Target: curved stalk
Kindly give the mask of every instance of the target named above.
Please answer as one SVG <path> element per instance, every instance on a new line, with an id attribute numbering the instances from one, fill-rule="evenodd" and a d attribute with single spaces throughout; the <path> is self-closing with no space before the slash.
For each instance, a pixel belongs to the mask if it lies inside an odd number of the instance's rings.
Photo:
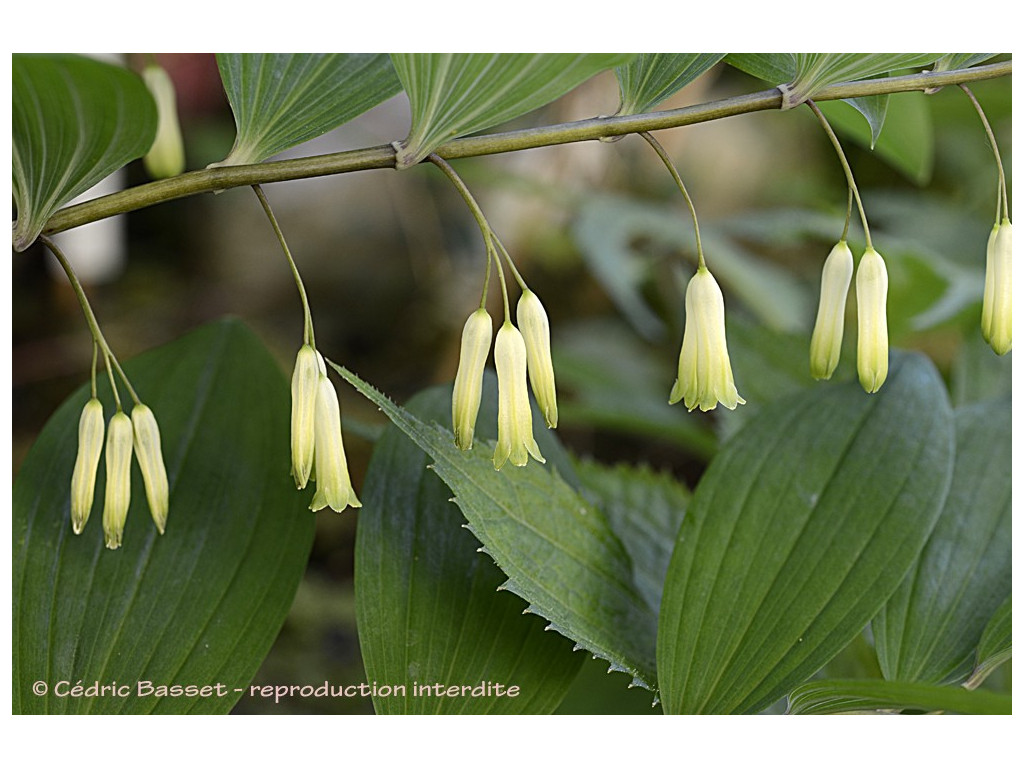
<path id="1" fill-rule="evenodd" d="M 856 201 L 865 235 L 867 249 L 872 249 L 872 244 L 870 232 L 861 198 L 849 164 L 841 145 L 836 135 L 824 115 L 817 106 L 814 101 L 809 99 L 805 102 L 818 119 L 833 145 L 842 166 L 847 179 L 849 189 Z"/>
<path id="2" fill-rule="evenodd" d="M 968 97 L 978 114 L 982 122 L 994 154 L 999 176 L 999 187 L 1000 193 L 997 197 L 997 203 L 996 224 L 1000 223 L 1003 216 L 1009 217 L 1009 211 L 1007 189 L 1003 164 L 994 133 L 980 104 L 970 89 L 961 82 L 960 87 Z"/>
<path id="3" fill-rule="evenodd" d="M 697 216 L 693 202 L 674 164 L 661 144 L 646 131 L 638 133 L 656 152 L 672 176 L 684 198 L 691 214 L 695 231 L 698 262 L 698 268 L 706 268 L 702 247 Z"/>
<path id="4" fill-rule="evenodd" d="M 362 170 L 394 168 L 395 151 L 391 144 L 351 151 L 291 160 L 193 171 L 173 178 L 149 183 L 60 210 L 51 217 L 43 231 L 47 235 L 70 229 L 105 218 L 200 193 L 265 183 L 340 174 Z M 635 115 L 597 118 L 555 125 L 453 140 L 438 147 L 434 152 L 439 158 L 450 159 L 502 153 L 546 146 L 594 140 L 644 131 L 654 131 L 706 122 L 737 115 L 781 108 L 782 93 L 776 88 L 683 108 Z M 1012 74 L 1012 60 L 968 69 L 935 73 L 931 72 L 838 84 L 821 90 L 814 97 L 819 101 L 922 90 L 1006 76 Z"/>
<path id="5" fill-rule="evenodd" d="M 308 344 L 315 350 L 315 338 L 311 316 L 311 312 L 304 284 L 278 222 L 260 185 L 256 184 L 252 187 L 267 216 L 283 250 L 292 272 L 300 297 L 304 312 L 304 323 L 303 340 L 304 344 Z"/>

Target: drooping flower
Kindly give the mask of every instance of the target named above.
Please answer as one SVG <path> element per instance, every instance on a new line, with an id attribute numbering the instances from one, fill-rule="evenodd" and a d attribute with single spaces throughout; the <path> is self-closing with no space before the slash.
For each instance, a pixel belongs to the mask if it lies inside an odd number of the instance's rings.
<path id="1" fill-rule="evenodd" d="M 74 533 L 80 534 L 88 521 L 93 503 L 96 475 L 103 447 L 104 431 L 103 408 L 101 402 L 93 396 L 86 404 L 80 417 L 78 435 L 78 450 L 71 483 L 71 520 Z"/>
<path id="2" fill-rule="evenodd" d="M 507 319 L 497 333 L 494 354 L 499 390 L 498 415 L 498 439 L 493 458 L 494 468 L 499 471 L 508 459 L 516 466 L 525 466 L 530 455 L 540 462 L 545 461 L 534 438 L 532 430 L 532 417 L 527 388 L 527 355 L 524 341 L 520 331 Z"/>
<path id="3" fill-rule="evenodd" d="M 349 506 L 356 508 L 361 506 L 351 483 L 342 438 L 340 408 L 336 391 L 325 373 L 319 373 L 315 409 L 315 448 L 314 457 L 317 489 L 309 508 L 315 512 L 327 506 L 339 513 Z"/>
<path id="4" fill-rule="evenodd" d="M 142 77 L 156 104 L 158 117 L 157 132 L 151 147 L 143 159 L 148 173 L 155 179 L 167 178 L 181 174 L 185 166 L 184 148 L 177 114 L 176 97 L 173 83 L 165 70 L 158 65 L 150 64 L 143 69 Z"/>
<path id="5" fill-rule="evenodd" d="M 485 308 L 480 308 L 470 315 L 464 326 L 462 337 L 459 364 L 454 384 L 452 400 L 452 419 L 456 445 L 463 450 L 469 450 L 472 446 L 476 421 L 481 401 L 482 393 L 483 372 L 490 347 L 493 330 L 491 318 Z"/>
<path id="6" fill-rule="evenodd" d="M 141 403 L 134 406 L 130 417 L 134 428 L 134 447 L 143 478 L 148 503 L 153 520 L 160 533 L 164 533 L 168 514 L 169 496 L 168 478 L 162 455 L 159 427 L 151 409 L 147 406 Z"/>
<path id="7" fill-rule="evenodd" d="M 858 324 L 857 366 L 860 383 L 867 393 L 877 392 L 886 379 L 888 370 L 888 341 L 886 305 L 888 282 L 887 272 L 883 258 L 872 247 L 868 247 L 860 260 L 856 276 L 856 289 Z"/>
<path id="8" fill-rule="evenodd" d="M 108 426 L 105 452 L 106 482 L 103 522 L 106 548 L 116 549 L 121 546 L 123 530 L 130 503 L 131 460 L 133 448 L 133 428 L 131 419 L 120 409 L 112 418 Z"/>
<path id="9" fill-rule="evenodd" d="M 987 248 L 986 269 L 982 316 L 982 332 L 985 339 L 997 354 L 1004 355 L 1012 349 L 1012 227 L 1008 218 L 1003 218 L 1001 224 L 994 226 L 989 238 Z"/>
<path id="10" fill-rule="evenodd" d="M 724 303 L 723 295 L 715 279 L 705 266 L 701 265 L 688 285 L 685 298 L 685 320 L 684 336 L 679 359 L 677 377 L 670 394 L 669 404 L 673 404 L 682 400 L 690 412 L 699 406 L 702 411 L 713 410 L 719 402 L 731 409 L 746 402 L 739 395 L 735 386 L 726 341 Z"/>
<path id="11" fill-rule="evenodd" d="M 844 239 L 833 247 L 826 260 L 823 268 L 818 311 L 811 341 L 810 354 L 810 370 L 813 377 L 819 380 L 830 379 L 838 363 L 842 344 L 846 300 L 854 268 L 853 254 Z"/>
<path id="12" fill-rule="evenodd" d="M 315 444 L 314 423 L 319 376 L 326 370 L 322 358 L 310 345 L 304 344 L 298 352 L 291 382 L 291 445 L 292 475 L 298 489 L 303 489 L 308 481 L 313 467 Z"/>
<path id="13" fill-rule="evenodd" d="M 528 372 L 532 390 L 549 429 L 556 427 L 558 418 L 554 374 L 551 355 L 549 321 L 545 310 L 537 295 L 528 289 L 524 289 L 517 306 L 517 320 L 526 348 Z"/>

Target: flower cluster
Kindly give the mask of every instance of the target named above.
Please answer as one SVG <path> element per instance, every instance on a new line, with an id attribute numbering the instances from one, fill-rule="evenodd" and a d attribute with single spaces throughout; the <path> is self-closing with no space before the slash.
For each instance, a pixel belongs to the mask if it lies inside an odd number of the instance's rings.
<path id="1" fill-rule="evenodd" d="M 327 506 L 339 513 L 348 507 L 359 508 L 361 504 L 351 484 L 343 443 L 339 402 L 336 391 L 328 379 L 326 366 L 322 356 L 308 344 L 303 344 L 298 353 L 291 383 L 292 406 L 291 427 L 292 472 L 297 488 L 304 489 L 311 477 L 315 478 L 317 489 L 309 508 L 315 512 Z"/>
<path id="2" fill-rule="evenodd" d="M 518 328 L 507 318 L 498 331 L 494 346 L 494 357 L 499 389 L 498 416 L 498 439 L 493 458 L 494 468 L 500 470 L 509 459 L 515 466 L 524 466 L 531 456 L 539 462 L 545 461 L 533 435 L 532 416 L 527 387 L 527 378 L 549 429 L 556 427 L 558 417 L 554 376 L 550 347 L 550 328 L 546 311 L 536 294 L 524 287 L 516 312 Z M 452 415 L 456 444 L 463 450 L 471 449 L 481 397 L 483 370 L 491 344 L 492 320 L 482 307 L 471 315 L 464 326 L 459 365 L 453 392 Z"/>
<path id="3" fill-rule="evenodd" d="M 136 403 L 129 418 L 119 407 L 106 428 L 106 481 L 103 516 L 103 524 L 106 548 L 114 549 L 120 548 L 131 497 L 131 459 L 134 451 L 142 474 L 147 500 L 154 523 L 161 534 L 165 531 L 169 504 L 169 485 L 162 455 L 159 429 L 153 412 L 147 405 Z M 80 535 L 88 521 L 93 504 L 96 475 L 101 454 L 104 448 L 103 406 L 94 396 L 86 404 L 80 416 L 78 450 L 71 485 L 71 518 L 73 531 Z"/>
<path id="4" fill-rule="evenodd" d="M 669 403 L 673 404 L 682 400 L 690 412 L 698 407 L 703 411 L 713 410 L 719 402 L 731 409 L 746 402 L 736 390 L 726 341 L 724 299 L 717 282 L 709 270 L 702 263 L 688 285 L 685 297 L 685 323 L 683 340 L 678 363 L 678 373 L 670 394 Z"/>
<path id="5" fill-rule="evenodd" d="M 868 394 L 877 392 L 885 381 L 888 371 L 888 337 L 886 307 L 888 284 L 887 270 L 882 256 L 872 247 L 867 246 L 856 271 L 856 287 L 858 330 L 857 359 L 858 376 L 862 386 Z M 843 335 L 845 309 L 849 286 L 853 275 L 853 255 L 845 240 L 840 240 L 833 248 L 826 259 L 823 269 L 819 305 L 810 348 L 810 369 L 813 377 L 820 380 L 830 379 L 839 361 Z"/>

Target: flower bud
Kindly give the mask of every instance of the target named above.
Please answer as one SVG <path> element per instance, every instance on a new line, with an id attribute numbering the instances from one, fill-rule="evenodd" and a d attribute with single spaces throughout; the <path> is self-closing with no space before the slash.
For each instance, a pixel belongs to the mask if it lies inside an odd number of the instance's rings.
<path id="1" fill-rule="evenodd" d="M 74 533 L 80 534 L 89 519 L 93 502 L 96 475 L 103 446 L 104 430 L 103 407 L 99 400 L 93 396 L 86 404 L 80 417 L 78 435 L 78 450 L 71 483 L 71 520 Z"/>
<path id="2" fill-rule="evenodd" d="M 328 506 L 337 512 L 342 512 L 347 506 L 362 507 L 351 484 L 343 443 L 339 403 L 336 391 L 325 374 L 319 374 L 315 410 L 315 468 L 317 489 L 309 509 L 316 511 Z"/>
<path id="3" fill-rule="evenodd" d="M 158 65 L 152 64 L 145 67 L 142 74 L 143 79 L 156 103 L 158 119 L 157 131 L 153 144 L 144 158 L 144 163 L 148 173 L 155 179 L 167 178 L 181 174 L 185 166 L 184 148 L 177 114 L 175 88 L 172 81 L 165 70 Z"/>
<path id="4" fill-rule="evenodd" d="M 986 264 L 985 289 L 983 302 L 982 319 L 983 336 L 997 354 L 1004 355 L 1012 349 L 1012 227 L 1008 218 L 1004 218 L 1001 224 L 994 226 L 988 241 Z"/>
<path id="5" fill-rule="evenodd" d="M 106 483 L 103 522 L 106 547 L 115 550 L 121 546 L 123 530 L 130 503 L 131 460 L 133 447 L 133 428 L 131 420 L 123 411 L 119 411 L 112 417 L 108 427 L 105 453 L 106 475 Z"/>
<path id="6" fill-rule="evenodd" d="M 515 466 L 524 466 L 528 461 L 528 455 L 541 462 L 545 461 L 534 438 L 532 430 L 532 415 L 527 388 L 527 355 L 524 339 L 518 330 L 507 319 L 497 333 L 494 354 L 499 390 L 498 419 L 498 439 L 493 458 L 494 469 L 499 470 L 509 458 Z"/>
<path id="7" fill-rule="evenodd" d="M 493 330 L 491 318 L 485 309 L 481 308 L 470 315 L 464 326 L 462 337 L 459 364 L 454 384 L 452 400 L 452 418 L 456 444 L 461 450 L 468 450 L 472 447 L 475 425 L 481 400 L 484 368 L 490 347 Z"/>
<path id="8" fill-rule="evenodd" d="M 843 335 L 846 299 L 854 268 L 853 254 L 844 239 L 833 247 L 827 258 L 823 268 L 818 311 L 810 346 L 810 371 L 814 379 L 830 379 L 839 361 Z"/>
<path id="9" fill-rule="evenodd" d="M 168 479 L 162 453 L 159 429 L 154 415 L 149 407 L 141 403 L 134 406 L 131 415 L 134 431 L 134 444 L 135 452 L 142 474 L 148 503 L 153 520 L 160 533 L 164 533 L 168 514 L 169 498 Z"/>
<path id="10" fill-rule="evenodd" d="M 291 443 L 292 475 L 298 489 L 303 489 L 308 481 L 313 467 L 315 443 L 314 431 L 316 399 L 322 364 L 319 355 L 309 344 L 304 344 L 298 352 L 291 382 Z"/>
<path id="11" fill-rule="evenodd" d="M 527 368 L 532 389 L 549 428 L 556 428 L 558 418 L 554 375 L 551 355 L 549 321 L 545 310 L 537 295 L 525 288 L 517 305 L 517 321 L 524 340 L 527 356 Z"/>
<path id="12" fill-rule="evenodd" d="M 685 313 L 686 321 L 676 380 L 670 394 L 669 405 L 682 400 L 689 411 L 699 406 L 702 411 L 713 410 L 719 402 L 731 409 L 745 402 L 735 387 L 726 341 L 723 295 L 714 277 L 704 266 L 700 266 L 688 285 L 685 298 Z"/>
<path id="13" fill-rule="evenodd" d="M 886 379 L 888 368 L 888 339 L 886 309 L 888 281 L 884 259 L 872 248 L 868 246 L 858 265 L 856 277 L 856 290 L 858 321 L 858 350 L 857 363 L 860 382 L 867 393 L 877 392 Z"/>

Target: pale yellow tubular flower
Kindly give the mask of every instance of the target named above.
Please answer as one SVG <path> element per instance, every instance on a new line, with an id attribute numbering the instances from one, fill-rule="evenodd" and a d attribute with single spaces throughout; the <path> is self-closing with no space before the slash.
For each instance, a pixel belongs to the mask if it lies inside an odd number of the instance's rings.
<path id="1" fill-rule="evenodd" d="M 317 354 L 310 345 L 304 344 L 298 352 L 291 382 L 291 445 L 292 475 L 298 489 L 303 489 L 307 484 L 313 467 L 315 444 L 314 424 L 316 399 L 320 374 L 320 362 Z"/>
<path id="2" fill-rule="evenodd" d="M 508 459 L 517 466 L 525 466 L 530 455 L 539 462 L 545 462 L 532 433 L 532 416 L 527 387 L 527 355 L 524 340 L 519 330 L 506 320 L 497 333 L 494 354 L 499 390 L 498 417 L 498 439 L 493 458 L 495 470 L 500 470 Z"/>
<path id="3" fill-rule="evenodd" d="M 112 417 L 108 426 L 105 452 L 106 482 L 103 522 L 106 548 L 115 549 L 121 547 L 123 531 L 130 503 L 131 460 L 133 448 L 133 426 L 130 418 L 120 410 Z"/>
<path id="4" fill-rule="evenodd" d="M 558 419 L 555 383 L 551 353 L 549 321 L 545 310 L 537 295 L 528 289 L 524 289 L 517 306 L 517 322 L 525 343 L 527 358 L 527 368 L 532 389 L 548 428 L 556 428 Z"/>
<path id="5" fill-rule="evenodd" d="M 93 503 L 96 475 L 103 447 L 104 431 L 103 407 L 99 400 L 93 396 L 86 404 L 80 417 L 78 435 L 78 450 L 71 483 L 71 520 L 74 533 L 80 535 L 90 516 Z"/>
<path id="6" fill-rule="evenodd" d="M 315 512 L 327 506 L 339 513 L 349 506 L 354 508 L 362 507 L 351 484 L 343 443 L 339 402 L 336 391 L 325 374 L 320 374 L 318 381 L 315 411 L 315 469 L 317 489 L 309 508 Z"/>
<path id="7" fill-rule="evenodd" d="M 888 281 L 887 272 L 883 258 L 873 248 L 868 247 L 861 259 L 856 276 L 856 288 L 858 323 L 857 367 L 861 386 L 869 393 L 877 392 L 886 379 L 888 370 L 888 338 L 886 308 Z"/>
<path id="8" fill-rule="evenodd" d="M 854 268 L 853 254 L 844 239 L 833 247 L 826 260 L 823 268 L 818 311 L 811 341 L 810 354 L 810 369 L 812 377 L 819 380 L 831 378 L 839 360 L 843 335 L 846 300 Z"/>
<path id="9" fill-rule="evenodd" d="M 185 166 L 184 148 L 178 120 L 175 89 L 172 80 L 163 68 L 154 64 L 145 67 L 141 76 L 153 97 L 157 107 L 158 122 L 156 136 L 150 149 L 143 159 L 148 173 L 155 179 L 167 178 L 181 174 Z"/>
<path id="10" fill-rule="evenodd" d="M 718 284 L 706 267 L 700 266 L 688 285 L 685 300 L 685 312 L 686 322 L 678 366 L 678 374 L 670 395 L 669 403 L 673 404 L 682 400 L 690 412 L 698 407 L 703 411 L 713 410 L 719 402 L 731 410 L 746 401 L 739 395 L 735 386 L 726 341 L 724 299 Z"/>
<path id="11" fill-rule="evenodd" d="M 131 415 L 134 431 L 134 444 L 135 452 L 142 474 L 146 495 L 152 518 L 159 532 L 164 533 L 167 521 L 169 502 L 169 490 L 167 474 L 162 454 L 160 434 L 156 419 L 150 407 L 140 403 L 134 406 Z"/>
<path id="12" fill-rule="evenodd" d="M 452 419 L 456 445 L 462 450 L 468 450 L 472 447 L 476 421 L 481 401 L 484 368 L 490 349 L 493 327 L 491 318 L 486 309 L 480 308 L 470 315 L 465 324 L 462 335 L 459 363 L 453 390 L 452 403 Z"/>
<path id="13" fill-rule="evenodd" d="M 985 289 L 982 317 L 983 336 L 997 354 L 1004 355 L 1012 349 L 1012 226 L 1008 218 L 1004 218 L 1001 224 L 994 230 L 988 241 Z"/>
<path id="14" fill-rule="evenodd" d="M 993 226 L 987 241 L 985 279 L 982 312 L 982 332 L 984 340 L 990 343 L 992 335 L 992 320 L 994 304 L 995 277 L 996 273 L 994 262 L 995 258 L 996 243 L 1000 230 L 1000 225 L 997 221 Z"/>

